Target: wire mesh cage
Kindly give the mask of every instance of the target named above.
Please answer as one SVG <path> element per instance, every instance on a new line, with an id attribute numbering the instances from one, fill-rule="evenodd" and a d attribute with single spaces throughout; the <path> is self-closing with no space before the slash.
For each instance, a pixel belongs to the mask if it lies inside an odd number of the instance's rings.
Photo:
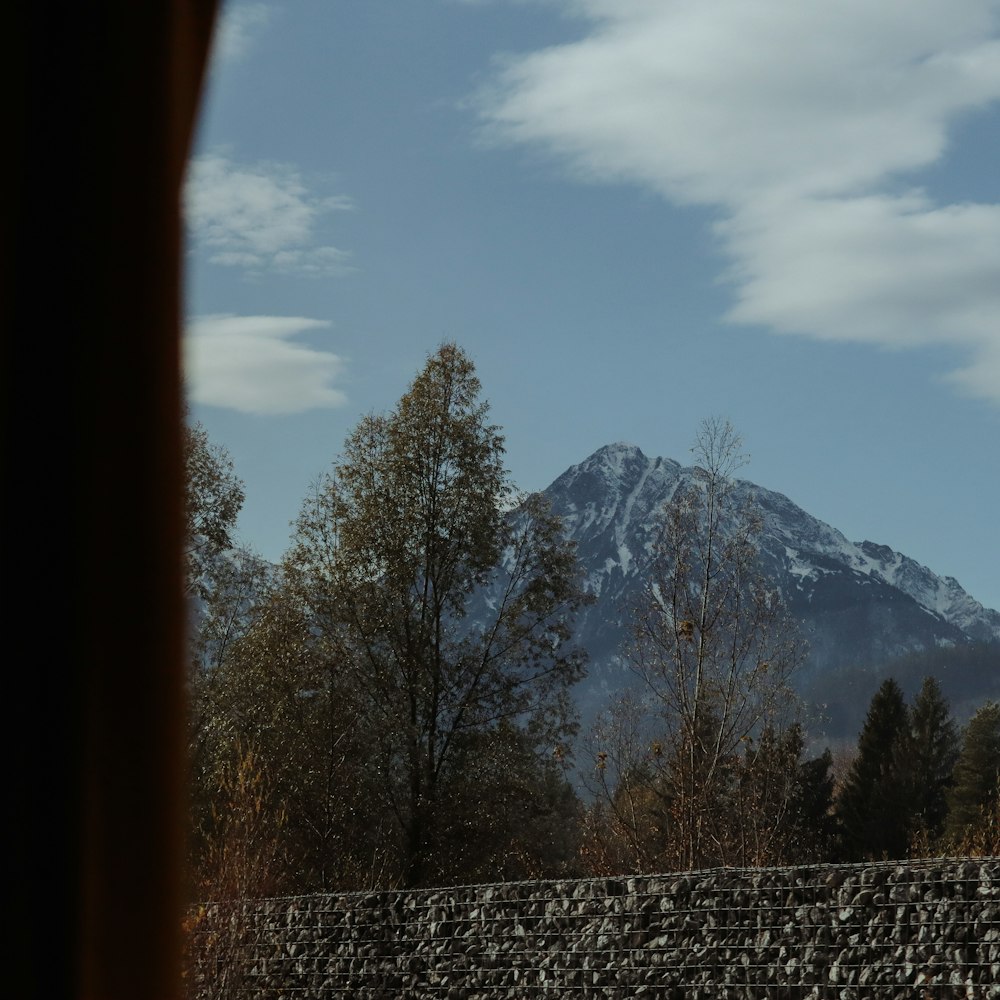
<path id="1" fill-rule="evenodd" d="M 744 870 L 726 869 L 656 876 L 520 883 L 290 898 L 200 906 L 191 927 L 190 995 L 199 998 L 432 998 L 494 1000 L 645 997 L 692 1000 L 822 1000 L 1000 998 L 1000 858 Z"/>

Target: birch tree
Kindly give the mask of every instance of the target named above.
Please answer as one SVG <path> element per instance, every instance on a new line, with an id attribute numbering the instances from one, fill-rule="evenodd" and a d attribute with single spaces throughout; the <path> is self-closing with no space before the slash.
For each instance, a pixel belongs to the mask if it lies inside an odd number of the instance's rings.
<path id="1" fill-rule="evenodd" d="M 670 804 L 672 845 L 678 865 L 690 868 L 726 859 L 728 834 L 724 811 L 740 760 L 751 746 L 767 748 L 759 738 L 767 726 L 780 726 L 783 712 L 791 702 L 788 680 L 804 657 L 805 648 L 777 593 L 759 571 L 756 540 L 763 526 L 750 496 L 733 478 L 745 461 L 741 439 L 729 422 L 710 418 L 702 423 L 693 448 L 696 466 L 690 485 L 681 485 L 664 508 L 641 605 L 635 614 L 630 663 L 646 686 L 647 699 L 663 730 L 661 774 L 664 800 Z"/>

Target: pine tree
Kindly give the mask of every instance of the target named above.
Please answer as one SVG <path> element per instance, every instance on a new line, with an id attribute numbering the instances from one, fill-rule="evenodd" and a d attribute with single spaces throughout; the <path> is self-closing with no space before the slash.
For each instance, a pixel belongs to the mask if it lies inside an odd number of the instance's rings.
<path id="1" fill-rule="evenodd" d="M 831 860 L 837 838 L 837 824 L 833 814 L 834 788 L 831 751 L 827 749 L 819 756 L 799 763 L 794 791 L 787 810 L 784 861 L 792 863 L 812 863 Z"/>
<path id="2" fill-rule="evenodd" d="M 959 750 L 959 737 L 947 703 L 936 680 L 927 676 L 911 708 L 909 736 L 900 746 L 902 756 L 898 763 L 900 773 L 905 776 L 907 800 L 914 832 L 921 832 L 932 840 L 941 835 L 948 811 L 947 796 Z"/>
<path id="3" fill-rule="evenodd" d="M 908 737 L 909 715 L 902 691 L 894 679 L 890 678 L 883 682 L 873 697 L 859 738 L 858 752 L 839 795 L 836 812 L 841 826 L 845 857 L 850 860 L 905 857 L 910 837 L 908 810 L 905 805 L 905 776 L 900 773 L 901 749 Z"/>
<path id="4" fill-rule="evenodd" d="M 974 715 L 965 729 L 961 751 L 954 769 L 954 784 L 948 795 L 949 811 L 946 826 L 946 838 L 958 842 L 975 824 L 983 822 L 986 815 L 997 808 L 1000 787 L 1000 704 L 989 700 Z"/>

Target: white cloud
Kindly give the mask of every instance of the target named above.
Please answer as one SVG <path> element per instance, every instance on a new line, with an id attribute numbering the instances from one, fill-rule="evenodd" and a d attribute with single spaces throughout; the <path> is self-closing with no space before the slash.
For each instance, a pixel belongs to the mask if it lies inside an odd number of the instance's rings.
<path id="1" fill-rule="evenodd" d="M 330 327 L 328 321 L 300 317 L 207 315 L 192 318 L 188 324 L 184 341 L 186 378 L 190 397 L 197 403 L 227 408 L 254 414 L 288 414 L 344 405 L 347 397 L 332 384 L 342 373 L 345 364 L 340 356 L 308 346 L 289 342 L 289 338 L 308 331 Z"/>
<path id="2" fill-rule="evenodd" d="M 185 194 L 187 224 L 196 246 L 207 249 L 210 264 L 242 268 L 253 274 L 266 271 L 313 276 L 339 275 L 350 270 L 350 253 L 332 246 L 318 244 L 316 233 L 323 215 L 352 207 L 349 198 L 320 196 L 310 191 L 298 171 L 290 165 L 269 163 L 238 165 L 219 153 L 208 153 L 191 159 Z"/>
<path id="3" fill-rule="evenodd" d="M 568 0 L 567 7 L 587 20 L 587 33 L 576 42 L 506 59 L 480 105 L 489 137 L 545 148 L 582 179 L 639 183 L 675 203 L 711 206 L 721 213 L 717 233 L 729 257 L 736 300 L 729 319 L 827 339 L 859 340 L 894 347 L 928 344 L 955 345 L 974 363 L 953 376 L 966 391 L 1000 402 L 1000 379 L 984 373 L 1000 351 L 1000 204 L 934 205 L 921 191 L 900 192 L 900 185 L 947 154 L 949 126 L 1000 98 L 1000 1 L 991 0 L 844 0 L 823 4 L 762 0 Z"/>
<path id="4" fill-rule="evenodd" d="M 853 198 L 791 200 L 777 216 L 745 209 L 717 227 L 736 262 L 732 271 L 738 301 L 728 316 L 734 321 L 769 325 L 780 332 L 807 333 L 828 340 L 843 339 L 899 347 L 946 343 L 982 351 L 997 341 L 1000 330 L 1000 205 L 964 204 L 934 208 L 923 195 L 916 193 L 902 196 L 872 195 Z"/>
<path id="5" fill-rule="evenodd" d="M 266 4 L 258 2 L 246 3 L 238 3 L 228 2 L 223 5 L 216 27 L 213 48 L 213 60 L 228 63 L 237 62 L 247 56 L 270 22 L 272 11 Z"/>

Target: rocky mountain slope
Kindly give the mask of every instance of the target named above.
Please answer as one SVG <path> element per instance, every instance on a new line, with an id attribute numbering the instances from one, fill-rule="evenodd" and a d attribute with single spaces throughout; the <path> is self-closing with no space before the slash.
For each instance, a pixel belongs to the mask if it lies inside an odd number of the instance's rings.
<path id="1" fill-rule="evenodd" d="M 951 577 L 941 577 L 904 555 L 871 541 L 851 542 L 837 530 L 808 514 L 783 495 L 739 480 L 738 493 L 752 493 L 764 525 L 759 542 L 762 569 L 776 587 L 809 643 L 810 655 L 797 681 L 807 695 L 812 679 L 842 668 L 878 667 L 894 657 L 921 650 L 985 641 L 1000 642 L 1000 613 L 982 606 Z M 583 611 L 578 621 L 577 637 L 591 656 L 590 674 L 577 693 L 585 724 L 606 703 L 608 695 L 629 684 L 630 674 L 621 657 L 622 642 L 627 638 L 631 613 L 638 602 L 660 511 L 680 485 L 689 481 L 694 471 L 666 458 L 649 458 L 633 445 L 612 443 L 566 471 L 544 491 L 576 545 L 594 603 Z M 984 691 L 995 690 L 1000 679 L 1000 661 L 996 675 L 983 678 Z"/>

